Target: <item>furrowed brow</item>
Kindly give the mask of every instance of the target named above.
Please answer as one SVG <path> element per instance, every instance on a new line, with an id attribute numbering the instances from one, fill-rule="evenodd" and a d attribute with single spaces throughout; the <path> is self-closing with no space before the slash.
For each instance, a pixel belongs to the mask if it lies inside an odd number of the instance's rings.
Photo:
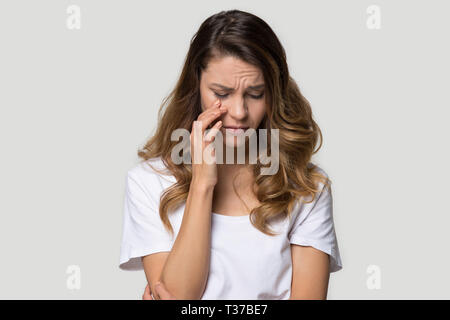
<path id="1" fill-rule="evenodd" d="M 232 88 L 227 87 L 223 85 L 217 83 L 213 83 L 210 85 L 218 87 L 226 91 L 234 91 L 234 89 Z M 254 86 L 250 86 L 246 89 L 257 90 L 265 87 L 265 86 L 264 82 L 263 84 L 259 84 Z"/>

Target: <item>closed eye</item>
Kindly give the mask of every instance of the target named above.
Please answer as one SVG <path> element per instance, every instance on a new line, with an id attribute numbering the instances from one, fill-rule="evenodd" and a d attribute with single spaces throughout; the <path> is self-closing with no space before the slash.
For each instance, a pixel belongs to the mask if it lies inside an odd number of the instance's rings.
<path id="1" fill-rule="evenodd" d="M 261 99 L 264 95 L 264 91 L 262 94 L 255 96 L 256 95 L 251 95 L 249 94 L 250 97 L 254 99 Z M 216 97 L 221 98 L 225 98 L 230 94 L 223 94 L 223 95 L 216 93 L 214 93 Z"/>
<path id="2" fill-rule="evenodd" d="M 216 97 L 220 98 L 224 98 L 229 95 L 227 94 L 222 95 L 215 93 L 214 93 Z"/>

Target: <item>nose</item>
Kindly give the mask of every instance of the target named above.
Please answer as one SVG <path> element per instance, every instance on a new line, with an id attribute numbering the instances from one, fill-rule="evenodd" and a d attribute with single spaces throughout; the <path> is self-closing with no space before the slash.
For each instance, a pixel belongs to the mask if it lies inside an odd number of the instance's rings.
<path id="1" fill-rule="evenodd" d="M 244 99 L 236 99 L 236 100 L 232 102 L 226 106 L 228 111 L 227 114 L 233 118 L 238 121 L 244 120 L 247 116 L 248 111 Z"/>

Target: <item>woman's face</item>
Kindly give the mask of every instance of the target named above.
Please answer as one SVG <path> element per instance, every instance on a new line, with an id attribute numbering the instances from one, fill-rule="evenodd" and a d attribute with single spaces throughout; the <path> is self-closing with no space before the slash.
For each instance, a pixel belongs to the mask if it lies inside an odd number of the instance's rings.
<path id="1" fill-rule="evenodd" d="M 227 134 L 226 129 L 232 127 L 240 127 L 257 129 L 265 115 L 266 111 L 264 78 L 260 69 L 241 60 L 231 56 L 227 56 L 217 59 L 212 59 L 209 63 L 206 70 L 202 72 L 200 84 L 200 91 L 202 106 L 202 111 L 209 109 L 217 98 L 221 100 L 222 105 L 226 107 L 227 111 L 214 121 L 212 125 L 217 121 L 222 120 L 222 126 L 221 131 L 223 138 L 223 142 L 226 147 L 237 147 L 239 142 L 243 142 L 245 139 L 240 139 L 235 135 L 242 134 L 238 132 Z"/>

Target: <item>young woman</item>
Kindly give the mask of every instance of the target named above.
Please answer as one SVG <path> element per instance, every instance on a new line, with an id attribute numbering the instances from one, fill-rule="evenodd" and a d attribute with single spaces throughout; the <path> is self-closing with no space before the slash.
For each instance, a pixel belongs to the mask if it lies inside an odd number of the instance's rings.
<path id="1" fill-rule="evenodd" d="M 143 299 L 326 299 L 330 273 L 341 269 L 342 265 L 333 220 L 331 182 L 324 170 L 310 162 L 312 155 L 320 149 L 322 142 L 321 131 L 313 119 L 310 106 L 289 74 L 284 50 L 277 37 L 266 23 L 255 15 L 237 10 L 219 12 L 205 20 L 191 41 L 183 69 L 175 88 L 160 108 L 156 133 L 137 154 L 144 160 L 128 171 L 125 201 L 120 266 L 124 270 L 144 270 L 148 284 Z M 271 174 L 262 174 L 262 170 L 267 167 L 258 155 L 257 163 L 251 163 L 246 147 L 245 163 L 218 161 L 217 142 L 222 140 L 223 158 L 245 144 L 250 146 L 250 136 L 238 137 L 252 129 L 276 133 L 277 154 L 270 142 L 266 151 L 276 155 L 277 170 Z M 213 143 L 212 154 L 214 162 L 175 162 L 173 150 L 179 141 L 173 141 L 172 132 L 181 128 L 189 131 L 188 158 L 193 160 L 194 148 L 204 151 Z M 194 135 L 194 128 L 199 128 L 201 135 Z M 320 136 L 319 149 L 314 150 Z"/>

